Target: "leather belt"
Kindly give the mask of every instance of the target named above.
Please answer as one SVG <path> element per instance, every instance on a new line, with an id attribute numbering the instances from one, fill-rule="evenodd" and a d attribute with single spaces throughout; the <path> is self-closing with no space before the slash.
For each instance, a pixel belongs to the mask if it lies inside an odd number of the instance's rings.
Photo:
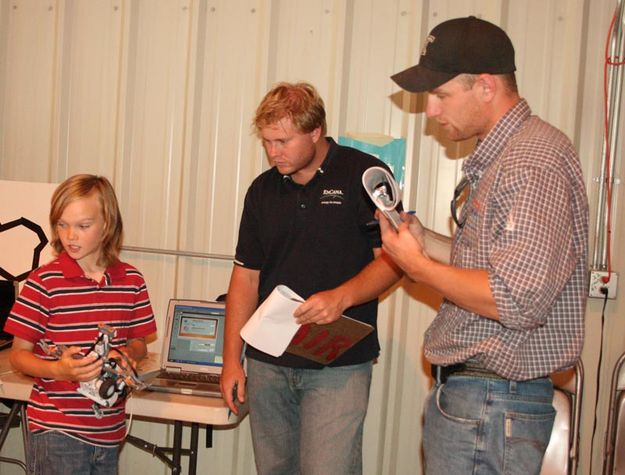
<path id="1" fill-rule="evenodd" d="M 471 363 L 458 363 L 452 365 L 444 366 L 432 365 L 432 377 L 440 384 L 444 384 L 450 376 L 469 376 L 490 379 L 505 380 L 507 379 L 487 369 Z"/>

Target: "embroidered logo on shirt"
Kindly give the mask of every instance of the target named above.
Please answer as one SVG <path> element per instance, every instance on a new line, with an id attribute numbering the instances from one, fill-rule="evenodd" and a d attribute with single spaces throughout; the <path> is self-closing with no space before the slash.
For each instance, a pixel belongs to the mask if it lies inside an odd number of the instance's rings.
<path id="1" fill-rule="evenodd" d="M 345 198 L 342 190 L 334 189 L 324 189 L 320 198 L 320 203 L 323 205 L 342 205 Z"/>

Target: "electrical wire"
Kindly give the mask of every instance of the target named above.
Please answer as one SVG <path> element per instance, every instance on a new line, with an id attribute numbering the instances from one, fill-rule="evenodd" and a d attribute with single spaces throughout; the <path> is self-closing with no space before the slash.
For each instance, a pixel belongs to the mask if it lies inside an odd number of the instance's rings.
<path id="1" fill-rule="evenodd" d="M 612 221 L 612 201 L 611 164 L 610 133 L 609 126 L 610 118 L 608 88 L 608 67 L 619 67 L 625 65 L 625 58 L 611 58 L 609 52 L 610 41 L 616 21 L 619 16 L 621 7 L 620 2 L 618 2 L 611 21 L 606 38 L 604 58 L 605 57 L 603 72 L 604 112 L 605 177 L 605 184 L 606 192 L 605 196 L 607 217 L 606 218 L 606 240 L 607 276 L 602 277 L 602 283 L 608 284 L 612 274 L 611 235 Z M 599 358 L 597 363 L 595 400 L 593 422 L 593 428 L 591 438 L 591 447 L 594 447 L 594 443 L 597 426 L 597 409 L 598 405 L 600 388 L 605 326 L 605 313 L 607 305 L 609 290 L 604 286 L 604 296 L 601 319 Z M 592 473 L 593 463 L 593 451 L 590 450 L 589 465 L 590 473 Z"/>
<path id="2" fill-rule="evenodd" d="M 139 379 L 139 375 L 131 360 L 129 358 L 125 353 L 121 351 L 117 348 L 110 348 L 110 351 L 116 351 L 122 358 L 126 364 L 127 368 L 129 368 L 132 372 L 135 378 Z"/>
<path id="3" fill-rule="evenodd" d="M 606 209 L 607 210 L 606 229 L 607 276 L 602 278 L 604 285 L 609 282 L 612 272 L 611 245 L 611 211 L 612 193 L 610 159 L 611 155 L 610 144 L 609 115 L 610 117 L 608 90 L 608 67 L 612 66 L 616 67 L 625 65 L 625 61 L 614 60 L 609 54 L 609 50 L 610 40 L 616 20 L 619 14 L 619 5 L 617 4 L 607 33 L 605 47 L 605 58 L 603 71 L 604 103 L 604 125 L 605 165 Z M 608 291 L 606 287 L 604 297 L 603 306 L 601 314 L 601 323 L 599 357 L 597 365 L 597 376 L 595 397 L 593 427 L 591 439 L 591 447 L 594 447 L 594 441 L 596 433 L 597 423 L 597 407 L 599 399 L 604 336 L 605 318 L 605 314 L 608 298 Z M 593 454 L 591 449 L 589 464 L 590 470 L 592 473 L 592 460 Z"/>
<path id="4" fill-rule="evenodd" d="M 603 348 L 604 336 L 605 318 L 605 314 L 608 298 L 608 292 L 606 288 L 604 295 L 604 300 L 601 315 L 601 327 L 600 336 L 601 334 L 599 353 L 599 357 L 597 365 L 597 372 L 595 398 L 594 408 L 595 407 L 591 440 L 591 447 L 594 447 L 594 441 L 596 433 L 597 423 L 597 410 L 599 398 L 601 375 Z M 592 473 L 592 468 L 593 450 L 590 451 L 589 466 L 590 473 Z"/>
<path id="5" fill-rule="evenodd" d="M 125 439 L 129 434 L 131 430 L 133 419 L 133 412 L 131 411 L 132 412 L 126 414 L 129 416 L 126 431 L 124 438 Z M 132 391 L 129 393 L 125 402 L 126 405 L 128 402 L 132 397 Z"/>
<path id="6" fill-rule="evenodd" d="M 610 113 L 609 108 L 608 85 L 608 66 L 616 67 L 625 65 L 625 60 L 621 62 L 620 58 L 611 58 L 609 54 L 609 47 L 610 41 L 616 20 L 619 14 L 619 5 L 616 6 L 610 25 L 606 39 L 605 50 L 605 58 L 603 75 L 604 97 L 604 136 L 606 156 L 605 163 L 606 208 L 607 212 L 606 227 L 607 275 L 601 279 L 606 285 L 610 280 L 612 272 L 611 239 L 612 215 L 611 211 L 612 197 L 611 172 L 610 163 L 611 152 L 610 147 L 609 117 Z"/>

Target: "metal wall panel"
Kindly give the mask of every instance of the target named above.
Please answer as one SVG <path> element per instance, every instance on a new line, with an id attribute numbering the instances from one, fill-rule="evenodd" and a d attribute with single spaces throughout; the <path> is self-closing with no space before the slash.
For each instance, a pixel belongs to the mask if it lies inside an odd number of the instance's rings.
<path id="1" fill-rule="evenodd" d="M 57 2 L 42 2 L 38 0 L 22 0 L 24 1 L 3 2 L 3 10 L 6 14 L 6 29 L 3 33 L 5 57 L 2 70 L 3 76 L 2 110 L 0 111 L 2 127 L 0 131 L 1 156 L 0 169 L 4 178 L 27 181 L 51 181 L 50 172 L 50 149 L 54 101 L 55 77 L 55 52 L 57 44 L 58 15 Z"/>
<path id="2" fill-rule="evenodd" d="M 123 151 L 118 160 L 118 192 L 125 211 L 128 244 L 140 243 L 144 246 L 175 248 L 178 237 L 177 224 L 180 218 L 181 170 L 185 117 L 189 38 L 191 15 L 188 1 L 146 0 L 131 3 L 129 18 L 130 29 L 127 47 L 128 51 L 126 75 L 124 79 L 127 83 L 121 112 L 124 116 L 124 128 L 122 137 Z"/>
<path id="3" fill-rule="evenodd" d="M 602 138 L 601 73 L 604 39 L 615 2 L 611 0 L 417 0 L 75 0 L 0 0 L 0 179 L 57 182 L 77 172 L 103 173 L 114 181 L 123 212 L 127 245 L 212 255 L 216 258 L 188 257 L 129 250 L 121 256 L 143 271 L 161 329 L 170 296 L 211 299 L 226 291 L 245 192 L 252 179 L 269 166 L 250 125 L 257 104 L 268 88 L 277 81 L 307 80 L 317 86 L 327 106 L 329 134 L 336 137 L 347 132 L 378 132 L 408 140 L 404 204 L 440 233 L 452 233 L 449 204 L 462 162 L 475 144 L 447 141 L 435 123 L 425 117 L 425 96 L 402 93 L 388 76 L 417 62 L 424 38 L 432 27 L 445 19 L 472 14 L 499 24 L 508 31 L 516 47 L 519 89 L 534 111 L 566 132 L 579 148 L 591 198 L 596 194 L 597 161 Z M 379 322 L 382 351 L 375 368 L 364 440 L 365 474 L 420 473 L 421 411 L 431 382 L 422 352 L 423 335 L 441 299 L 425 287 L 405 282 L 382 297 Z M 255 473 L 247 419 L 237 429 L 215 431 L 214 449 L 199 451 L 199 472 L 246 474 Z M 623 312 L 622 298 L 610 306 L 603 372 L 625 349 L 625 330 L 615 314 Z M 588 337 L 584 353 L 589 394 L 594 394 L 595 365 L 601 333 L 594 323 L 601 310 L 598 301 L 588 305 Z M 160 461 L 129 446 L 121 454 L 121 473 L 167 473 Z M 163 445 L 172 439 L 172 425 L 134 421 L 132 433 Z M 587 473 L 591 447 L 594 400 L 585 397 L 581 473 Z M 595 439 L 593 472 L 599 470 L 602 440 Z M 618 254 L 623 229 L 621 212 L 614 224 Z M 598 414 L 602 428 L 607 395 L 602 387 Z M 615 188 L 618 204 L 623 200 L 622 187 Z M 8 445 L 19 446 L 19 438 L 11 436 Z M 149 345 L 159 350 L 160 340 Z"/>
<path id="4" fill-rule="evenodd" d="M 120 74 L 120 53 L 124 12 L 117 1 L 97 0 L 92 2 L 71 1 L 58 5 L 64 9 L 60 13 L 62 25 L 58 51 L 59 62 L 54 99 L 55 105 L 54 132 L 51 138 L 53 180 L 89 170 L 112 178 L 115 174 L 118 102 Z"/>
<path id="5" fill-rule="evenodd" d="M 582 42 L 583 0 L 560 0 L 547 2 L 535 0 L 524 2 L 510 2 L 508 15 L 505 25 L 515 46 L 516 60 L 520 89 L 530 104 L 534 113 L 546 120 L 558 125 L 569 137 L 573 137 L 575 130 L 575 122 L 578 105 L 576 96 L 561 93 L 564 91 L 577 91 L 578 87 L 582 50 Z"/>
<path id="6" fill-rule="evenodd" d="M 586 379 L 585 391 L 593 400 L 586 403 L 583 412 L 581 448 L 584 463 L 579 473 L 601 473 L 604 438 L 608 418 L 609 378 L 616 362 L 625 349 L 625 326 L 622 319 L 625 314 L 625 289 L 623 277 L 625 266 L 625 253 L 623 249 L 625 225 L 625 214 L 622 209 L 625 196 L 623 184 L 625 173 L 624 151 L 625 123 L 625 98 L 620 105 L 619 149 L 612 152 L 616 154 L 616 169 L 611 172 L 614 180 L 613 194 L 612 247 L 613 270 L 620 272 L 617 300 L 605 303 L 599 299 L 590 299 L 587 306 L 586 337 L 583 354 L 583 362 L 590 372 Z M 597 194 L 600 183 L 600 157 L 604 131 L 603 75 L 605 59 L 604 51 L 609 27 L 617 1 L 592 1 L 586 5 L 586 22 L 587 34 L 582 30 L 582 52 L 584 56 L 584 67 L 581 71 L 580 85 L 577 92 L 581 106 L 578 110 L 579 119 L 574 141 L 579 149 L 590 199 L 591 225 L 590 229 L 591 257 L 594 250 L 593 245 L 597 204 Z M 563 91 L 567 97 L 572 97 L 576 91 Z M 588 467 L 591 449 L 593 454 L 592 467 Z M 591 435 L 596 421 L 596 434 L 593 441 Z M 594 399 L 597 392 L 599 404 L 594 408 Z"/>
<path id="7" fill-rule="evenodd" d="M 272 4 L 271 24 L 267 25 L 270 29 L 270 40 L 268 52 L 268 79 L 269 85 L 279 81 L 307 81 L 315 86 L 324 100 L 327 111 L 328 133 L 336 137 L 339 123 L 338 118 L 343 81 L 343 71 L 346 61 L 344 54 L 346 27 L 346 10 L 349 3 L 345 1 L 338 2 L 330 0 L 312 2 L 302 1 L 274 0 Z"/>

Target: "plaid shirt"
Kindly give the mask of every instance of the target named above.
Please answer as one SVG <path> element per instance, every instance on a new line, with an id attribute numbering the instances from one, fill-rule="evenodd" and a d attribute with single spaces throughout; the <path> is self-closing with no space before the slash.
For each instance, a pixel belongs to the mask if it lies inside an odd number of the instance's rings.
<path id="1" fill-rule="evenodd" d="M 532 114 L 526 100 L 522 100 L 499 121 L 464 164 L 463 171 L 472 189 L 459 217 L 464 224 L 454 235 L 451 258 L 454 267 L 488 270 L 489 283 L 501 320 L 494 321 L 461 308 L 446 299 L 425 335 L 425 355 L 433 364 L 447 365 L 471 360 L 508 379 L 525 380 L 544 376 L 573 365 L 581 352 L 584 334 L 584 317 L 587 286 L 588 203 L 578 157 L 569 140 L 559 131 Z"/>

